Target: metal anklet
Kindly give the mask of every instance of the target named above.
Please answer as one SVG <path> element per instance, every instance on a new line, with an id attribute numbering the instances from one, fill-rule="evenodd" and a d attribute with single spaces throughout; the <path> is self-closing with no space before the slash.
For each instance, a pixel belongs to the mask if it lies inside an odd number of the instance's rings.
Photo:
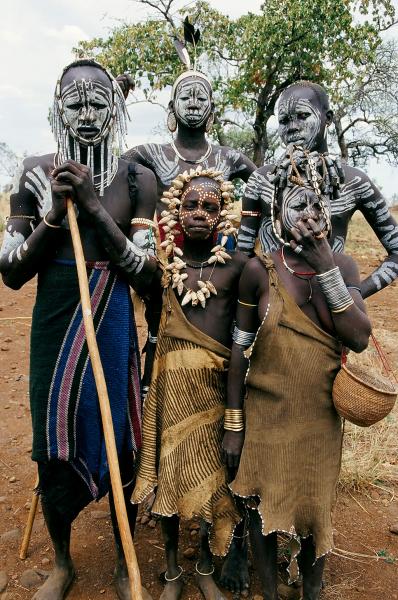
<path id="1" fill-rule="evenodd" d="M 195 564 L 195 569 L 198 574 L 202 576 L 209 576 L 213 574 L 215 570 L 215 568 L 213 564 L 212 566 L 212 570 L 208 573 L 202 573 L 198 568 L 198 563 Z"/>
<path id="2" fill-rule="evenodd" d="M 168 578 L 167 575 L 167 571 L 165 572 L 164 577 L 167 583 L 168 582 L 172 582 L 178 580 L 181 576 L 184 570 L 183 569 L 179 564 L 178 567 L 180 570 L 179 574 L 176 577 L 172 578 Z"/>

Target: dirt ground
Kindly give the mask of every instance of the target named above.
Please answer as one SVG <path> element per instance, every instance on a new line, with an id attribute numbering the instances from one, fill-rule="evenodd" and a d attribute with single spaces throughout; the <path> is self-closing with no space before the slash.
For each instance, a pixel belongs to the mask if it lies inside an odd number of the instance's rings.
<path id="1" fill-rule="evenodd" d="M 32 597 L 36 588 L 25 588 L 22 574 L 28 569 L 34 569 L 42 578 L 52 568 L 53 556 L 40 508 L 37 514 L 27 560 L 21 561 L 18 557 L 20 541 L 27 517 L 33 483 L 36 475 L 35 465 L 30 459 L 31 433 L 28 392 L 28 370 L 30 318 L 35 296 L 35 280 L 16 293 L 0 284 L 0 571 L 6 572 L 8 583 L 6 590 L 0 598 L 11 600 L 27 600 Z M 395 496 L 397 489 L 377 481 L 365 492 L 340 492 L 334 519 L 336 549 L 327 562 L 322 600 L 392 600 L 398 598 L 398 536 L 389 532 L 390 525 L 398 524 L 398 502 Z M 103 499 L 99 504 L 91 504 L 79 517 L 73 526 L 72 551 L 77 571 L 77 580 L 67 597 L 71 600 L 110 600 L 116 598 L 112 583 L 113 561 L 113 540 L 107 499 Z M 138 523 L 136 535 L 136 548 L 143 582 L 155 600 L 163 590 L 160 575 L 164 569 L 163 546 L 159 524 L 154 529 Z M 368 300 L 367 304 L 374 328 L 398 372 L 397 328 L 398 285 L 394 285 Z M 383 250 L 364 223 L 355 218 L 348 248 L 358 261 L 363 277 L 371 271 L 383 255 Z M 185 582 L 183 600 L 198 600 L 202 597 L 194 584 L 193 574 L 195 561 L 182 558 L 181 563 L 185 570 Z M 197 549 L 197 544 L 186 523 L 181 541 L 181 551 L 189 546 Z M 251 595 L 261 594 L 258 582 L 252 572 Z M 142 338 L 144 328 L 142 322 L 139 326 Z M 221 566 L 217 561 L 216 575 Z"/>

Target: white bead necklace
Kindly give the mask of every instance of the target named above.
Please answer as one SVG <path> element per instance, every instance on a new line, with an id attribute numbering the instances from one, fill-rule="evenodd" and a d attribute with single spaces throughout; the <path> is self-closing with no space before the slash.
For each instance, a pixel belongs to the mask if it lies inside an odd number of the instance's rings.
<path id="1" fill-rule="evenodd" d="M 204 155 L 203 155 L 197 159 L 188 159 L 183 156 L 182 155 L 178 150 L 174 142 L 174 140 L 173 139 L 170 143 L 176 155 L 183 161 L 190 164 L 199 164 L 205 161 L 210 155 L 212 151 L 212 145 L 207 142 L 208 147 Z"/>

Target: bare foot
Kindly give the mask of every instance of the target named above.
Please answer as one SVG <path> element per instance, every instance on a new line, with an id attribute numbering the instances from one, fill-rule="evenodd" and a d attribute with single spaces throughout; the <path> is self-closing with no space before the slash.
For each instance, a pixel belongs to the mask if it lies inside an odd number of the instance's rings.
<path id="1" fill-rule="evenodd" d="M 238 545 L 234 539 L 223 565 L 219 582 L 222 587 L 234 593 L 239 593 L 245 596 L 248 595 L 250 581 L 248 567 L 248 561 L 247 557 L 248 551 L 248 546 L 246 540 Z"/>
<path id="2" fill-rule="evenodd" d="M 181 596 L 183 588 L 183 582 L 182 577 L 174 581 L 168 582 L 167 581 L 159 600 L 178 600 Z"/>
<path id="3" fill-rule="evenodd" d="M 128 576 L 120 571 L 115 571 L 114 578 L 114 583 L 117 595 L 120 600 L 131 600 L 130 586 L 130 582 Z M 143 587 L 141 588 L 142 596 L 143 600 L 152 600 L 152 598 L 148 591 Z"/>
<path id="4" fill-rule="evenodd" d="M 221 592 L 215 583 L 212 575 L 200 575 L 199 573 L 195 573 L 195 578 L 198 586 L 203 595 L 206 600 L 226 600 L 226 599 Z"/>
<path id="5" fill-rule="evenodd" d="M 301 600 L 302 596 L 301 593 L 301 589 L 283 584 L 284 583 L 280 583 L 279 585 L 278 583 L 278 594 L 281 600 Z"/>
<path id="6" fill-rule="evenodd" d="M 73 581 L 75 576 L 75 573 L 72 562 L 64 567 L 56 566 L 49 576 L 45 583 L 41 586 L 34 596 L 32 600 L 63 600 L 66 596 L 67 592 Z"/>

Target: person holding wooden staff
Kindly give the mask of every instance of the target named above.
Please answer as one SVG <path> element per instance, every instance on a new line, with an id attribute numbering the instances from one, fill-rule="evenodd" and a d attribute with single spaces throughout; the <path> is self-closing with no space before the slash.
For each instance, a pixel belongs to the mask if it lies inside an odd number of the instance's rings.
<path id="1" fill-rule="evenodd" d="M 156 203 L 156 181 L 152 172 L 140 165 L 129 164 L 115 155 L 115 146 L 122 147 L 127 115 L 124 98 L 111 74 L 97 62 L 83 59 L 67 65 L 57 83 L 51 123 L 58 147 L 56 154 L 26 158 L 16 176 L 10 199 L 11 206 L 0 258 L 0 268 L 5 284 L 16 290 L 37 274 L 38 287 L 32 322 L 30 378 L 30 395 L 33 429 L 33 459 L 38 463 L 39 483 L 44 515 L 55 553 L 55 568 L 45 583 L 34 596 L 34 600 L 63 600 L 76 572 L 69 551 L 71 524 L 81 510 L 93 499 L 100 499 L 109 489 L 109 470 L 92 367 L 88 357 L 74 256 L 67 216 L 67 198 L 72 198 L 76 208 L 88 274 L 92 315 L 109 396 L 116 442 L 126 499 L 130 498 L 134 477 L 134 457 L 141 444 L 141 408 L 140 367 L 137 336 L 129 290 L 129 285 L 147 286 L 157 269 L 152 219 Z M 118 597 L 123 600 L 131 599 L 126 567 L 111 493 L 110 502 L 117 552 L 115 581 Z M 130 527 L 134 529 L 137 508 L 127 502 Z"/>

